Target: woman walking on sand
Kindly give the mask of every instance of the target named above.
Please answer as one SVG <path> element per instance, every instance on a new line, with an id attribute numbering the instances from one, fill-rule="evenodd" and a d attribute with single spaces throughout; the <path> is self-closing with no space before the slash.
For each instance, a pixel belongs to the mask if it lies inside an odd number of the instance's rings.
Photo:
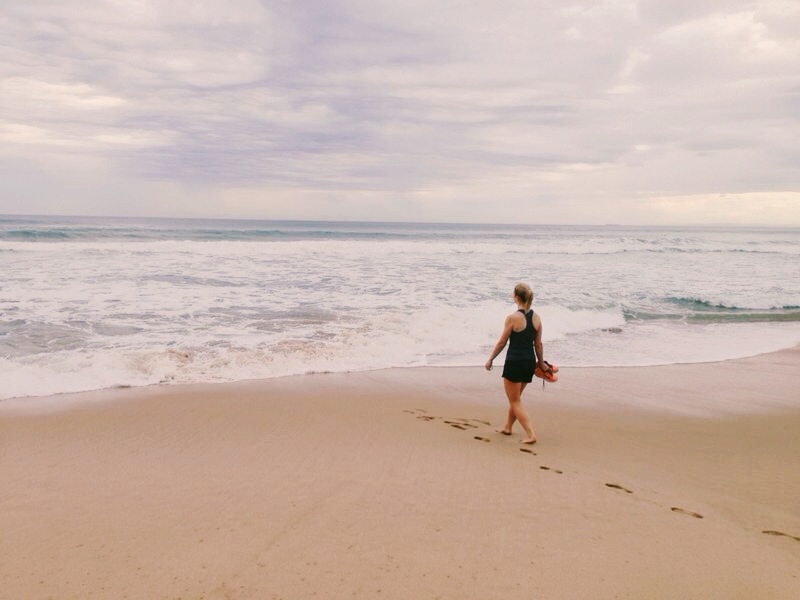
<path id="1" fill-rule="evenodd" d="M 540 318 L 531 308 L 533 293 L 528 285 L 520 283 L 514 287 L 513 298 L 519 309 L 506 317 L 503 330 L 485 366 L 488 371 L 492 369 L 494 359 L 509 342 L 502 376 L 504 388 L 509 404 L 507 420 L 504 428 L 498 431 L 505 435 L 511 435 L 513 424 L 518 420 L 527 435 L 520 443 L 534 444 L 537 439 L 530 424 L 530 419 L 521 404 L 521 393 L 532 380 L 536 366 L 546 373 L 551 372 L 551 367 L 543 360 L 542 327 Z"/>

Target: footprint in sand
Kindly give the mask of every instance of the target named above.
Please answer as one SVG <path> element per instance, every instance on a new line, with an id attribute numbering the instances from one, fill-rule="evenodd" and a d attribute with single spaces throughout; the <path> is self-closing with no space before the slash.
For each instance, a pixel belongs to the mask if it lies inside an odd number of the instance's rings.
<path id="1" fill-rule="evenodd" d="M 409 414 L 415 415 L 417 419 L 427 421 L 431 421 L 436 419 L 437 417 L 426 414 L 424 414 L 428 412 L 423 409 L 413 409 L 415 410 L 404 409 L 403 412 Z"/>
<path id="2" fill-rule="evenodd" d="M 562 474 L 564 472 L 562 471 L 557 469 L 553 469 L 547 466 L 542 465 L 541 467 L 540 465 L 540 469 L 545 470 L 551 470 L 556 473 L 558 474 Z"/>
<path id="3" fill-rule="evenodd" d="M 463 421 L 465 420 L 453 421 L 445 420 L 444 423 L 456 428 L 460 429 L 465 430 L 469 428 L 477 428 L 477 426 L 470 423 Z"/>
<path id="4" fill-rule="evenodd" d="M 479 436 L 474 436 L 474 439 L 484 442 L 489 442 L 491 441 L 487 438 L 486 438 Z"/>
<path id="5" fill-rule="evenodd" d="M 703 517 L 701 514 L 691 511 L 678 507 L 671 507 L 671 511 L 684 514 L 691 516 L 695 518 L 702 519 Z"/>
<path id="6" fill-rule="evenodd" d="M 536 455 L 536 451 L 535 453 L 533 450 L 526 448 L 521 448 L 519 449 L 521 452 L 530 453 L 528 454 Z"/>
<path id="7" fill-rule="evenodd" d="M 627 493 L 631 494 L 634 492 L 620 485 L 612 483 L 606 483 L 605 485 L 610 488 L 617 489 L 621 490 Z"/>
<path id="8" fill-rule="evenodd" d="M 800 537 L 784 533 L 779 531 L 773 530 L 763 530 L 762 533 L 769 535 L 776 536 L 780 536 L 787 537 L 793 539 L 797 541 L 800 541 Z"/>

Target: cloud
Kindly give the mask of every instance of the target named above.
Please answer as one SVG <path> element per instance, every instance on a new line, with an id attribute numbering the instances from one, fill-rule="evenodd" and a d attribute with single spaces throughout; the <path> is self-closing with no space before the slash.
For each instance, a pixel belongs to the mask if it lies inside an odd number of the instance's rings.
<path id="1" fill-rule="evenodd" d="M 132 189 L 141 195 L 136 211 L 209 216 L 586 222 L 667 220 L 726 221 L 743 216 L 738 208 L 725 218 L 723 204 L 691 212 L 658 199 L 728 194 L 754 204 L 761 194 L 790 194 L 768 211 L 800 223 L 797 201 L 785 200 L 800 189 L 797 138 L 800 91 L 800 11 L 795 3 L 777 0 L 742 2 L 613 0 L 558 5 L 529 1 L 449 3 L 338 0 L 280 1 L 42 1 L 0 7 L 0 103 L 0 169 L 15 173 L 0 195 L 0 211 L 18 211 L 22 197 L 29 212 L 97 211 L 112 214 L 130 213 Z M 40 185 L 42 176 L 72 192 L 55 196 Z M 112 191 L 125 186 L 126 199 Z M 91 184 L 99 172 L 104 184 Z"/>
<path id="2" fill-rule="evenodd" d="M 800 206 L 800 194 L 788 192 L 764 192 L 760 193 L 716 194 L 691 194 L 680 196 L 671 196 L 655 197 L 650 199 L 654 211 L 660 212 L 673 222 L 691 222 L 701 219 L 707 219 L 709 215 L 713 215 L 713 223 L 731 224 L 748 223 L 752 226 L 773 225 L 782 221 L 788 214 L 797 217 Z"/>

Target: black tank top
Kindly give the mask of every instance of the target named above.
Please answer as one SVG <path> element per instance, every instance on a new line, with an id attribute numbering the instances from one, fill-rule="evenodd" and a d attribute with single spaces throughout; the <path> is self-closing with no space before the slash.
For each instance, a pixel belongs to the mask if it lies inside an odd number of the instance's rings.
<path id="1" fill-rule="evenodd" d="M 525 313 L 522 309 L 518 310 L 525 316 L 526 322 L 526 328 L 518 332 L 512 329 L 509 340 L 509 347 L 506 356 L 506 360 L 535 360 L 534 346 L 533 345 L 535 334 L 535 330 L 533 324 L 533 309 Z"/>

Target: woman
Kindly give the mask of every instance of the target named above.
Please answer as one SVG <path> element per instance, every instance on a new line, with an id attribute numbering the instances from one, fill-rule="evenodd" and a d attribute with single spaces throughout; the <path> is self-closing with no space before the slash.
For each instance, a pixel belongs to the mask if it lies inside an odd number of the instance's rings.
<path id="1" fill-rule="evenodd" d="M 537 439 L 530 424 L 529 418 L 521 404 L 521 393 L 532 380 L 536 365 L 545 372 L 550 372 L 550 366 L 544 362 L 542 342 L 542 327 L 540 317 L 530 308 L 534 293 L 528 285 L 520 283 L 514 287 L 513 298 L 519 310 L 506 317 L 503 330 L 485 366 L 488 371 L 492 369 L 494 359 L 510 341 L 502 376 L 504 387 L 509 403 L 507 421 L 504 428 L 498 431 L 505 435 L 511 435 L 512 427 L 515 421 L 519 421 L 525 432 L 526 436 L 520 443 L 535 444 Z"/>

